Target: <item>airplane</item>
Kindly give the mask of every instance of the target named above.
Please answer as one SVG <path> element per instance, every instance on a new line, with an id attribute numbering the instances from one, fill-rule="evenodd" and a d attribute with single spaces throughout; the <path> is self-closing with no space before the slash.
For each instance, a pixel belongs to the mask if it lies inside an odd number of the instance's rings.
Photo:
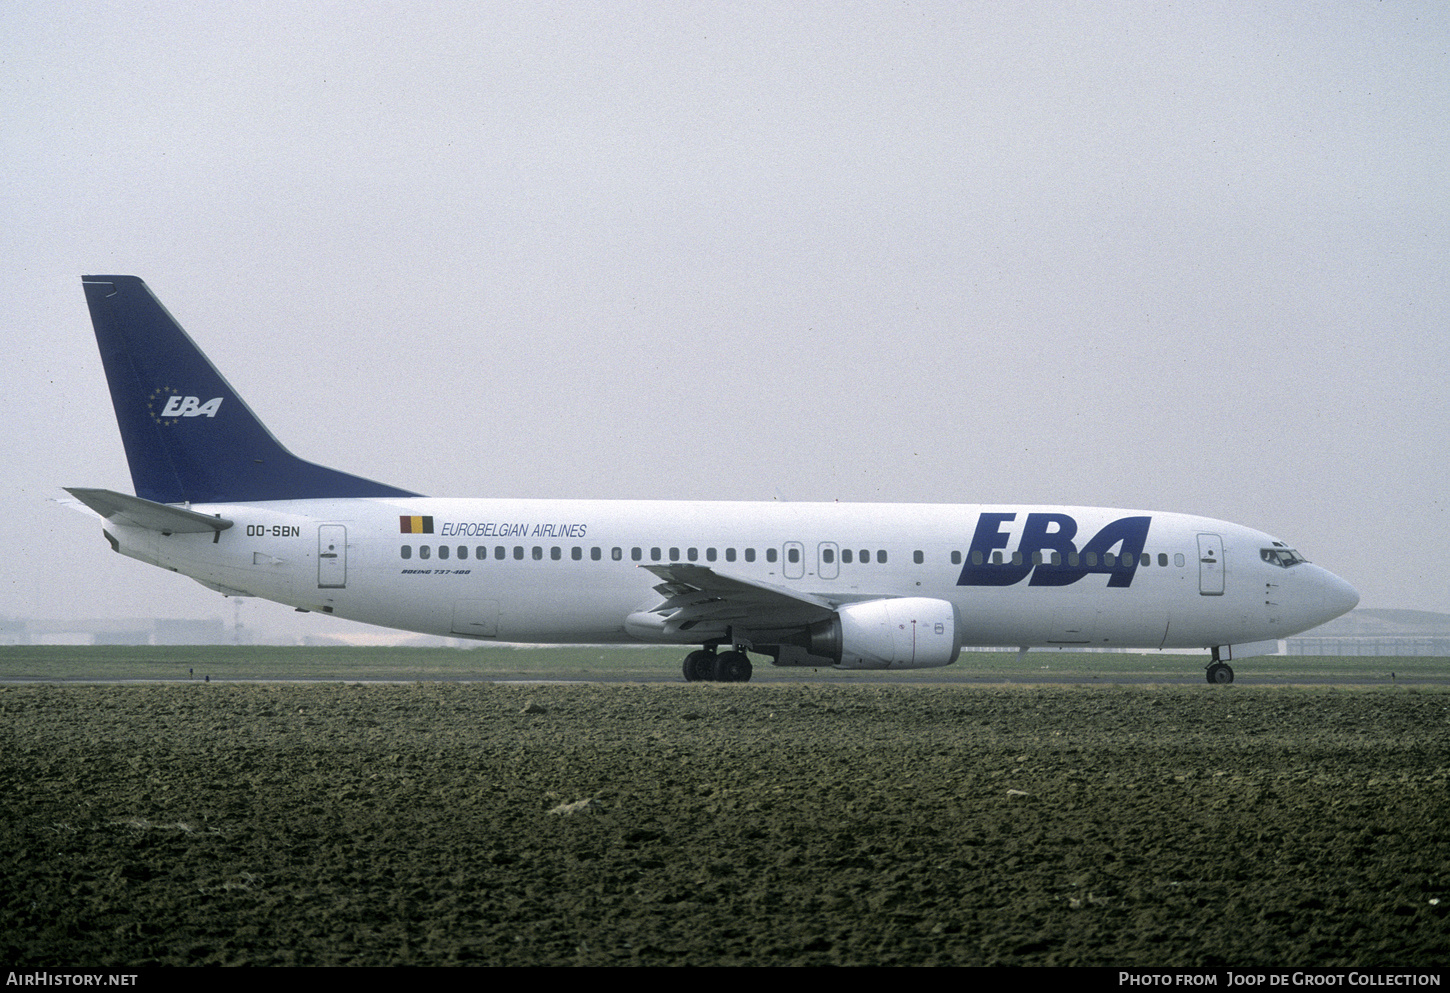
<path id="1" fill-rule="evenodd" d="M 682 668 L 686 681 L 748 682 L 754 653 L 778 665 L 902 670 L 949 666 L 967 646 L 1208 650 L 1207 682 L 1232 683 L 1232 661 L 1275 652 L 1278 640 L 1331 620 L 1357 606 L 1353 586 L 1268 534 L 1236 524 L 1187 514 L 1066 506 L 434 498 L 302 460 L 278 442 L 139 277 L 122 275 L 83 276 L 83 284 L 136 494 L 67 487 L 74 498 L 102 519 L 103 535 L 116 552 L 185 575 L 226 596 L 255 596 L 309 611 L 410 631 L 488 642 L 689 646 Z"/>

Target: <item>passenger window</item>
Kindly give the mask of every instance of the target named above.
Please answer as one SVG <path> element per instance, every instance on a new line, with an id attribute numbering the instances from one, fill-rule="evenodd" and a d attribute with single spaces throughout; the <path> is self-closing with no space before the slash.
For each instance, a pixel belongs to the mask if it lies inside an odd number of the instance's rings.
<path id="1" fill-rule="evenodd" d="M 862 564 L 869 564 L 871 561 L 871 556 L 869 550 L 863 549 L 859 553 L 859 562 Z"/>
<path id="2" fill-rule="evenodd" d="M 950 558 L 951 564 L 958 565 L 962 563 L 962 556 L 960 550 L 952 550 Z"/>
<path id="3" fill-rule="evenodd" d="M 449 557 L 449 550 L 448 546 L 440 546 L 438 553 L 439 560 L 447 560 Z"/>
<path id="4" fill-rule="evenodd" d="M 878 550 L 877 555 L 877 562 L 884 565 L 887 561 L 887 554 L 886 550 Z"/>
<path id="5" fill-rule="evenodd" d="M 774 548 L 768 548 L 766 551 L 766 561 L 769 563 L 775 563 L 777 560 L 777 550 Z"/>
<path id="6" fill-rule="evenodd" d="M 1174 566 L 1181 567 L 1185 565 L 1185 558 L 1183 553 L 1174 553 Z"/>
<path id="7" fill-rule="evenodd" d="M 1043 556 L 1041 551 L 1034 551 L 1032 555 L 1032 562 L 1034 566 L 1039 566 L 1043 564 Z"/>
<path id="8" fill-rule="evenodd" d="M 792 547 L 787 550 L 787 557 L 789 562 L 793 564 L 800 562 L 800 554 L 799 549 Z"/>
<path id="9" fill-rule="evenodd" d="M 495 560 L 504 560 L 506 557 L 506 548 L 503 546 L 496 546 L 494 556 Z"/>
<path id="10" fill-rule="evenodd" d="M 1109 552 L 1103 554 L 1103 564 L 1108 567 L 1112 567 L 1116 566 L 1116 557 L 1114 553 Z"/>
<path id="11" fill-rule="evenodd" d="M 652 547 L 650 551 L 651 561 L 660 561 L 662 557 L 662 553 L 660 547 Z"/>
<path id="12" fill-rule="evenodd" d="M 602 561 L 602 549 L 598 546 L 592 546 L 590 554 L 591 561 Z M 615 559 L 619 558 L 619 549 L 615 549 Z"/>
<path id="13" fill-rule="evenodd" d="M 579 546 L 574 546 L 571 550 L 571 558 L 576 561 L 581 561 L 583 557 L 583 549 Z"/>
<path id="14" fill-rule="evenodd" d="M 725 549 L 725 560 L 728 562 L 732 562 L 736 561 L 736 550 L 732 547 Z"/>
<path id="15" fill-rule="evenodd" d="M 475 549 L 475 558 L 479 560 L 486 560 L 488 554 L 486 546 L 477 546 Z"/>
<path id="16" fill-rule="evenodd" d="M 456 556 L 460 559 L 468 559 L 468 550 L 466 546 L 458 546 L 456 550 Z"/>
<path id="17" fill-rule="evenodd" d="M 924 560 L 924 553 L 920 550 L 915 550 L 913 553 L 913 560 L 915 564 L 923 564 Z"/>
<path id="18" fill-rule="evenodd" d="M 523 546 L 514 546 L 513 553 L 513 558 L 516 560 L 523 560 L 524 556 L 524 550 Z"/>
<path id="19" fill-rule="evenodd" d="M 419 559 L 429 559 L 431 555 L 431 551 L 430 546 L 420 546 L 419 551 Z"/>
<path id="20" fill-rule="evenodd" d="M 401 558 L 406 560 L 412 558 L 412 549 L 410 545 L 405 545 L 400 548 L 401 554 Z"/>
<path id="21" fill-rule="evenodd" d="M 754 562 L 756 558 L 756 553 L 754 548 L 746 548 L 744 554 L 745 562 Z"/>
<path id="22" fill-rule="evenodd" d="M 698 559 L 698 549 L 694 547 L 687 548 L 687 559 L 692 562 L 697 561 Z"/>
<path id="23" fill-rule="evenodd" d="M 716 561 L 717 554 L 715 548 L 711 547 L 706 549 L 706 560 L 712 562 Z"/>
<path id="24" fill-rule="evenodd" d="M 979 550 L 971 551 L 971 563 L 975 566 L 981 566 L 983 563 L 983 553 Z"/>
<path id="25" fill-rule="evenodd" d="M 997 565 L 1003 564 L 1003 556 L 1001 551 L 992 551 L 992 564 Z"/>
<path id="26" fill-rule="evenodd" d="M 1097 553 L 1089 552 L 1085 554 L 1085 564 L 1089 567 L 1096 567 L 1097 563 Z"/>
<path id="27" fill-rule="evenodd" d="M 827 564 L 830 564 L 834 562 L 834 553 L 832 549 L 828 548 L 823 548 L 821 552 L 822 561 Z"/>
<path id="28" fill-rule="evenodd" d="M 1168 557 L 1167 553 L 1158 553 L 1158 565 L 1161 567 L 1168 567 Z"/>
<path id="29" fill-rule="evenodd" d="M 541 546 L 532 546 L 532 558 L 536 561 L 541 561 L 543 558 L 543 550 Z"/>
<path id="30" fill-rule="evenodd" d="M 842 549 L 841 554 L 842 562 L 845 564 L 852 564 L 853 560 L 853 552 L 848 548 L 846 549 Z"/>

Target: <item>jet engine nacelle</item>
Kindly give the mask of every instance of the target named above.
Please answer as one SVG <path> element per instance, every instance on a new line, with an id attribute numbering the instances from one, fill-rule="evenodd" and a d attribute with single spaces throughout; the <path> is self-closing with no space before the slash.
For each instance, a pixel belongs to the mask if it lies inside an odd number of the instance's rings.
<path id="1" fill-rule="evenodd" d="M 890 598 L 848 604 L 839 608 L 832 619 L 813 625 L 809 631 L 809 644 L 804 646 L 811 656 L 828 659 L 840 669 L 907 669 L 945 666 L 955 661 L 960 651 L 959 628 L 954 607 L 947 601 L 928 598 Z"/>

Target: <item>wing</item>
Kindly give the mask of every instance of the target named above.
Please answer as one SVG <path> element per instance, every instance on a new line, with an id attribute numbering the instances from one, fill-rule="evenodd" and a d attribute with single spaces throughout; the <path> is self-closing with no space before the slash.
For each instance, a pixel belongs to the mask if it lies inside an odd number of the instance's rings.
<path id="1" fill-rule="evenodd" d="M 828 599 L 755 581 L 728 576 L 702 565 L 677 564 L 641 566 L 664 580 L 653 588 L 666 599 L 656 605 L 629 615 L 625 627 L 632 635 L 653 641 L 700 643 L 746 631 L 756 638 L 774 632 L 798 630 L 833 616 L 835 604 Z"/>

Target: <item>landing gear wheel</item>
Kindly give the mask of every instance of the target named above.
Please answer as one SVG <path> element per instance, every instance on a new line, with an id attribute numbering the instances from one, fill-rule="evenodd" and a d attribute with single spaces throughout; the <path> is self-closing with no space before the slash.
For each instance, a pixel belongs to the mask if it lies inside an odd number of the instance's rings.
<path id="1" fill-rule="evenodd" d="M 687 682 L 714 680 L 715 676 L 716 657 L 714 653 L 706 650 L 696 650 L 685 657 L 683 664 L 683 674 Z"/>
<path id="2" fill-rule="evenodd" d="M 748 682 L 753 672 L 752 664 L 745 653 L 738 651 L 729 651 L 719 655 L 716 665 L 716 678 L 725 682 Z"/>
<path id="3" fill-rule="evenodd" d="M 1216 662 L 1209 665 L 1206 672 L 1207 680 L 1210 684 L 1231 684 L 1234 679 L 1233 669 L 1226 663 Z"/>

